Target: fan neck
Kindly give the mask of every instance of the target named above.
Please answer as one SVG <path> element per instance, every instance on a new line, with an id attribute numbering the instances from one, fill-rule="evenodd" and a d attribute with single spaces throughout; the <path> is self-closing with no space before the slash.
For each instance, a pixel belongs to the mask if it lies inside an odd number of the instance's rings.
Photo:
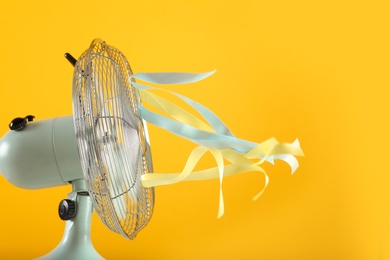
<path id="1" fill-rule="evenodd" d="M 74 180 L 71 182 L 72 186 L 72 192 L 80 192 L 87 191 L 86 185 L 84 180 L 82 179 L 76 179 L 78 180 Z"/>
<path id="2" fill-rule="evenodd" d="M 66 221 L 65 231 L 62 239 L 60 243 L 53 251 L 39 259 L 80 259 L 103 259 L 97 252 L 93 246 L 90 238 L 91 218 L 93 211 L 92 201 L 88 194 L 84 180 L 81 179 L 72 181 L 72 192 L 68 194 L 68 199 L 76 201 L 76 215 L 70 220 Z"/>

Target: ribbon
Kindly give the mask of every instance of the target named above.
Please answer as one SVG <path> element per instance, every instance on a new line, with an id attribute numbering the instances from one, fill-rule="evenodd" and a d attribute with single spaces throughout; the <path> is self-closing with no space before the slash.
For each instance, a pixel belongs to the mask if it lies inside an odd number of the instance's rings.
<path id="1" fill-rule="evenodd" d="M 144 85 L 132 82 L 133 87 L 141 91 L 141 97 L 146 98 L 153 94 L 145 90 L 160 90 L 165 91 L 176 96 L 184 101 L 196 110 L 200 114 L 204 117 L 204 118 L 213 128 L 216 132 L 227 135 L 234 136 L 227 126 L 211 111 L 207 108 L 199 103 L 177 93 L 154 87 Z M 174 114 L 175 110 L 166 111 L 168 106 L 172 103 L 158 96 L 154 95 L 154 99 L 158 102 L 153 104 L 158 107 L 160 103 L 161 107 L 162 105 L 162 110 L 170 114 Z M 156 100 L 156 97 L 158 97 L 159 101 Z M 183 117 L 183 115 L 180 116 Z"/>
<path id="2" fill-rule="evenodd" d="M 172 184 L 182 181 L 204 180 L 218 178 L 220 187 L 218 219 L 224 214 L 224 204 L 222 186 L 224 177 L 245 172 L 261 172 L 265 178 L 265 183 L 263 187 L 252 199 L 256 200 L 262 195 L 268 184 L 269 178 L 264 169 L 259 166 L 266 161 L 273 163 L 275 159 L 284 160 L 291 168 L 291 174 L 295 172 L 299 165 L 295 156 L 304 156 L 298 138 L 292 143 L 279 143 L 275 138 L 271 138 L 259 144 L 235 137 L 226 125 L 209 109 L 197 102 L 177 93 L 159 88 L 137 83 L 133 80 L 136 79 L 155 84 L 182 84 L 193 83 L 204 79 L 212 75 L 215 71 L 204 73 L 137 73 L 131 76 L 131 85 L 138 90 L 143 103 L 147 103 L 170 116 L 167 117 L 151 111 L 141 104 L 138 108 L 141 117 L 146 121 L 171 132 L 176 135 L 187 139 L 199 145 L 191 152 L 181 173 L 145 173 L 141 178 L 143 186 L 147 187 Z M 202 116 L 205 122 L 194 115 L 165 99 L 151 92 L 153 90 L 165 91 L 183 100 Z M 213 155 L 218 166 L 200 171 L 192 171 L 203 156 L 207 151 Z M 227 165 L 224 164 L 224 158 L 231 163 Z"/>
<path id="3" fill-rule="evenodd" d="M 157 84 L 185 84 L 197 82 L 202 80 L 210 76 L 216 72 L 216 70 L 213 71 L 204 73 L 191 73 L 173 72 L 169 72 L 159 73 L 161 72 L 153 73 L 136 73 L 131 76 L 131 78 L 136 79 L 138 79 L 147 82 Z"/>

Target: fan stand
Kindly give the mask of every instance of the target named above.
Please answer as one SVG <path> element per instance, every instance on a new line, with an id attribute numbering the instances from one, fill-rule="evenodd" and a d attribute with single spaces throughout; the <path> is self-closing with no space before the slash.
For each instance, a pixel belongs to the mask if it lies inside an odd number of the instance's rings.
<path id="1" fill-rule="evenodd" d="M 91 199 L 87 192 L 84 180 L 83 179 L 72 181 L 72 192 L 68 194 L 68 199 L 76 202 L 76 213 L 74 217 L 66 222 L 63 238 L 57 247 L 47 254 L 39 258 L 40 260 L 55 259 L 86 259 L 90 260 L 97 259 L 105 259 L 96 251 L 91 242 L 90 235 L 91 219 L 93 211 L 93 207 Z"/>

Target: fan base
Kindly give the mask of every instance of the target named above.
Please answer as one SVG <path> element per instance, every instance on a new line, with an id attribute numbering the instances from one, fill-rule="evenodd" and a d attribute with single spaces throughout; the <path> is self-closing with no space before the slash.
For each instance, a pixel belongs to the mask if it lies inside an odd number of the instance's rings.
<path id="1" fill-rule="evenodd" d="M 60 260 L 61 259 L 67 260 L 72 259 L 86 259 L 91 260 L 100 259 L 104 259 L 96 250 L 92 245 L 90 237 L 91 218 L 93 211 L 93 207 L 91 199 L 88 195 L 81 195 L 77 192 L 86 191 L 84 180 L 77 180 L 72 182 L 73 192 L 68 195 L 68 199 L 76 201 L 76 215 L 70 220 L 66 221 L 65 231 L 62 239 L 59 245 L 54 250 L 43 256 L 37 259 L 41 260 L 56 259 Z"/>

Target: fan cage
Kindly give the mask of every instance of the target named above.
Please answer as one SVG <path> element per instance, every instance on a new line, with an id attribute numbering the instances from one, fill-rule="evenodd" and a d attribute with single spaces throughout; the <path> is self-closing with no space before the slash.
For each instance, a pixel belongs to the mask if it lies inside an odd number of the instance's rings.
<path id="1" fill-rule="evenodd" d="M 149 222 L 153 212 L 154 202 L 154 188 L 146 188 L 142 186 L 140 176 L 145 173 L 152 172 L 151 156 L 147 133 L 146 124 L 139 116 L 138 107 L 140 100 L 138 92 L 131 85 L 131 78 L 132 72 L 126 58 L 120 51 L 97 38 L 92 43 L 89 49 L 82 54 L 75 65 L 73 81 L 73 102 L 74 122 L 79 154 L 86 183 L 95 209 L 101 220 L 109 229 L 130 239 L 134 239 L 136 234 Z"/>

